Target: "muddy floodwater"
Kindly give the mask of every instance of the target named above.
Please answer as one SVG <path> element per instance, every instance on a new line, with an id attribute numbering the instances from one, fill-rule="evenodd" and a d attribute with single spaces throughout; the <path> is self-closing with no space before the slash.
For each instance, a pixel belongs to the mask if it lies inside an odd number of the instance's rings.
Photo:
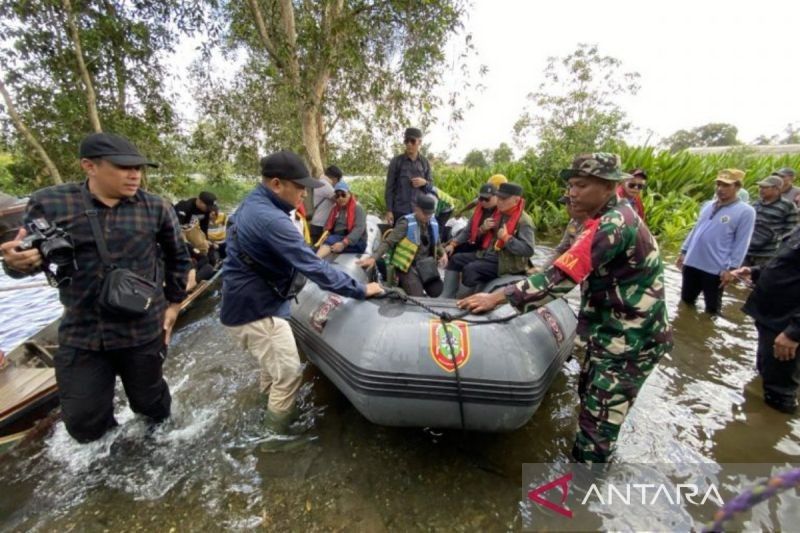
<path id="1" fill-rule="evenodd" d="M 261 429 L 264 404 L 259 395 L 256 362 L 227 338 L 218 321 L 220 298 L 216 291 L 191 310 L 174 337 L 165 369 L 173 394 L 173 417 L 153 432 L 127 408 L 120 386 L 117 395 L 117 416 L 121 426 L 98 442 L 82 446 L 70 440 L 61 422 L 41 441 L 0 460 L 0 530 L 127 531 L 248 530 L 258 528 L 299 531 L 335 531 L 434 530 L 441 531 L 514 530 L 520 528 L 521 463 L 567 462 L 576 428 L 578 364 L 569 361 L 530 423 L 516 432 L 496 435 L 378 427 L 366 421 L 332 385 L 309 364 L 301 396 L 303 414 L 294 437 L 281 439 Z M 675 330 L 675 347 L 646 382 L 621 434 L 616 459 L 623 462 L 671 463 L 787 463 L 800 458 L 800 420 L 764 407 L 754 367 L 756 333 L 752 322 L 739 311 L 747 292 L 737 287 L 725 295 L 723 316 L 714 319 L 679 304 L 680 274 L 670 265 L 667 274 L 668 303 Z M 0 293 L 2 324 L 0 347 L 6 351 L 60 313 L 51 289 L 42 288 Z M 642 517 L 635 528 L 648 529 L 647 517 Z M 2 277 L 0 288 L 13 282 Z"/>

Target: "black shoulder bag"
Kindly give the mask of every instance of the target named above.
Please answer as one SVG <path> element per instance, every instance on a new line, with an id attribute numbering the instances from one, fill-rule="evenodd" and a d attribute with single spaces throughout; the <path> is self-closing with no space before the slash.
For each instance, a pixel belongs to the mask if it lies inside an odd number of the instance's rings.
<path id="1" fill-rule="evenodd" d="M 86 212 L 101 260 L 104 267 L 104 271 L 99 299 L 100 308 L 110 315 L 118 317 L 136 318 L 145 316 L 158 295 L 159 288 L 156 282 L 143 277 L 128 269 L 120 268 L 113 264 L 101 229 L 98 220 L 98 211 L 93 208 L 88 190 L 82 189 Z"/>

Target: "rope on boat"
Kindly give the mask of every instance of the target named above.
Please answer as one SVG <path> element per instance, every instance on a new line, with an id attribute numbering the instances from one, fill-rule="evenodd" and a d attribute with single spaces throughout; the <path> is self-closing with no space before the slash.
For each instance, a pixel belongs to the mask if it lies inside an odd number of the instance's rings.
<path id="1" fill-rule="evenodd" d="M 756 505 L 780 493 L 792 488 L 800 486 L 800 468 L 796 468 L 771 477 L 767 480 L 760 483 L 751 489 L 747 490 L 728 502 L 715 513 L 714 522 L 702 530 L 704 532 L 723 532 L 723 524 L 731 519 L 737 514 L 747 511 Z"/>
<path id="2" fill-rule="evenodd" d="M 384 288 L 385 296 L 395 298 L 407 303 L 415 305 L 419 307 L 443 321 L 451 321 L 458 320 L 473 325 L 499 324 L 508 322 L 521 315 L 518 311 L 508 315 L 497 318 L 480 320 L 464 318 L 472 313 L 467 310 L 460 311 L 456 313 L 452 313 L 445 311 L 439 311 L 417 299 L 408 295 L 404 292 L 395 288 Z"/>

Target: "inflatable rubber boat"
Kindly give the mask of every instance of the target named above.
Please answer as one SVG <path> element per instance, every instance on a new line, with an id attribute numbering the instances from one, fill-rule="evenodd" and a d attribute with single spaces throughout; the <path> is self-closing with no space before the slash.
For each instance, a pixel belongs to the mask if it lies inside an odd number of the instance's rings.
<path id="1" fill-rule="evenodd" d="M 374 423 L 389 426 L 451 428 L 493 432 L 509 431 L 519 428 L 529 420 L 572 351 L 576 327 L 575 314 L 562 298 L 534 312 L 516 316 L 513 308 L 505 305 L 485 315 L 469 315 L 445 323 L 420 305 L 395 297 L 359 301 L 330 293 L 309 282 L 292 305 L 291 323 L 300 349 L 342 392 L 362 415 Z M 332 265 L 365 282 L 367 275 L 355 262 L 359 256 L 341 253 Z M 417 302 L 439 313 L 460 314 L 454 300 L 421 298 Z"/>

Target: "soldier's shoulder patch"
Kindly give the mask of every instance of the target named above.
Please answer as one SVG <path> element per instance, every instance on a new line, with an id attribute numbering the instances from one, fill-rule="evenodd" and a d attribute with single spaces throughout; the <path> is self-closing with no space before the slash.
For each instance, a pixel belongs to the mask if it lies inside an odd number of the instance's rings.
<path id="1" fill-rule="evenodd" d="M 592 219 L 585 222 L 583 230 L 577 238 L 574 244 L 563 254 L 554 261 L 553 265 L 563 272 L 575 282 L 579 283 L 588 276 L 592 269 L 592 242 L 600 224 L 600 219 Z"/>

